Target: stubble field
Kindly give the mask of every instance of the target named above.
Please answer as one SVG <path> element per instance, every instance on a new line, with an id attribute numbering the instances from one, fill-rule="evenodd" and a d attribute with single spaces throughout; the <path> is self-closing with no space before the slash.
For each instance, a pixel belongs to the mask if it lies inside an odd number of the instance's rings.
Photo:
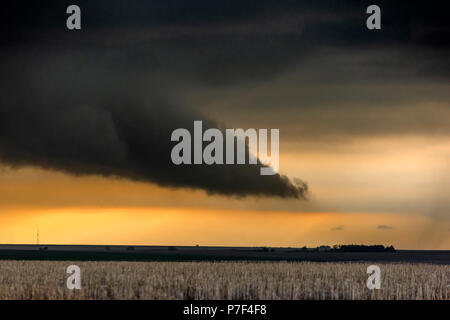
<path id="1" fill-rule="evenodd" d="M 86 262 L 52 261 L 0 261 L 0 299 L 246 299 L 398 299 L 427 299 L 450 300 L 450 265 L 415 264 L 403 263 L 338 263 L 315 262 Z M 381 290 L 369 290 L 366 285 L 367 277 L 366 268 L 372 264 L 378 265 L 381 270 Z M 67 290 L 66 281 L 69 276 L 66 272 L 67 267 L 74 264 L 81 268 L 81 290 Z"/>

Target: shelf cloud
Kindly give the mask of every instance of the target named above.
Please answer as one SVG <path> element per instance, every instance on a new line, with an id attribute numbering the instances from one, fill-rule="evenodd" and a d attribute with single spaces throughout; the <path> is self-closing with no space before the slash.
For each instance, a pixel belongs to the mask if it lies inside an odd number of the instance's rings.
<path id="1" fill-rule="evenodd" d="M 301 180 L 292 181 L 284 175 L 259 176 L 260 165 L 218 166 L 174 166 L 170 160 L 170 134 L 174 129 L 191 127 L 193 120 L 202 120 L 207 126 L 222 128 L 227 124 L 180 101 L 185 93 L 216 88 L 225 90 L 237 84 L 261 83 L 296 67 L 314 57 L 325 57 L 327 50 L 377 50 L 399 45 L 401 53 L 412 49 L 420 57 L 428 57 L 414 72 L 423 79 L 448 78 L 449 74 L 442 62 L 449 48 L 442 35 L 449 30 L 437 21 L 447 10 L 425 10 L 421 6 L 405 2 L 404 10 L 422 15 L 420 23 L 402 20 L 403 25 L 396 22 L 395 15 L 410 16 L 385 2 L 381 3 L 384 25 L 391 32 L 369 35 L 364 27 L 365 8 L 347 1 L 336 7 L 335 2 L 289 4 L 285 6 L 276 1 L 251 1 L 247 4 L 237 1 L 190 1 L 183 4 L 177 2 L 177 12 L 153 2 L 129 1 L 122 3 L 78 1 L 82 11 L 82 30 L 73 32 L 65 29 L 65 4 L 56 0 L 50 11 L 35 2 L 16 1 L 0 12 L 1 48 L 0 63 L 0 160 L 13 167 L 34 166 L 80 175 L 91 174 L 120 177 L 153 183 L 166 187 L 202 189 L 209 193 L 237 196 L 259 195 L 287 198 L 305 198 L 309 186 Z M 377 79 L 408 79 L 412 73 L 394 68 L 388 73 L 379 74 Z M 341 123 L 358 133 L 359 124 L 345 117 Z M 331 76 L 320 81 L 333 81 L 333 68 L 320 74 Z M 308 123 L 312 128 L 320 128 L 320 124 L 309 118 Z M 237 108 L 248 113 L 245 106 L 232 105 L 229 112 Z M 368 66 L 372 70 L 379 70 L 375 61 Z M 357 66 L 367 66 L 363 60 Z M 270 108 L 281 108 L 274 103 Z"/>

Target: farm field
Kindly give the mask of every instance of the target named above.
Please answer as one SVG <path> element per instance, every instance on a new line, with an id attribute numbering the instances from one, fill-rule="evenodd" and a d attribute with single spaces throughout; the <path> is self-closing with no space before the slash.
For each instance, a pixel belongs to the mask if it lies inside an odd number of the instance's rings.
<path id="1" fill-rule="evenodd" d="M 367 277 L 366 268 L 372 263 L 350 262 L 250 262 L 246 261 L 232 262 L 111 262 L 35 261 L 16 261 L 2 260 L 0 264 L 0 299 L 243 299 L 247 300 L 258 299 L 397 299 L 417 299 L 450 300 L 450 267 L 446 265 L 411 263 L 374 263 L 381 268 L 381 290 L 369 290 L 366 286 Z M 73 263 L 81 268 L 81 290 L 68 290 L 65 282 L 69 276 L 66 272 L 66 268 Z"/>

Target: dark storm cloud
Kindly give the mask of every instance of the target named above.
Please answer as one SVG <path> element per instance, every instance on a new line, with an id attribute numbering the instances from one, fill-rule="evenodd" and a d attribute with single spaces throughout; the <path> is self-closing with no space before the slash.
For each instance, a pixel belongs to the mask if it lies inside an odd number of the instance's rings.
<path id="1" fill-rule="evenodd" d="M 162 186 L 199 188 L 211 193 L 240 196 L 257 195 L 303 198 L 307 189 L 306 185 L 295 184 L 282 175 L 260 176 L 259 169 L 262 165 L 186 166 L 173 165 L 170 158 L 171 149 L 174 143 L 170 142 L 171 132 L 177 128 L 187 128 L 192 132 L 193 120 L 203 119 L 205 127 L 221 127 L 216 122 L 207 120 L 201 115 L 170 103 L 165 95 L 158 92 L 165 89 L 153 83 L 142 83 L 136 78 L 130 83 L 122 72 L 99 64 L 86 69 L 76 68 L 72 71 L 64 66 L 65 62 L 81 59 L 74 55 L 63 61 L 41 61 L 37 58 L 19 69 L 27 73 L 27 77 L 3 76 L 2 103 L 0 110 L 0 160 L 15 167 L 30 165 L 67 172 L 75 175 L 94 174 L 128 178 L 139 181 L 152 182 Z"/>
<path id="2" fill-rule="evenodd" d="M 260 1 L 76 1 L 82 9 L 82 31 L 70 31 L 65 28 L 65 8 L 73 2 L 65 1 L 24 2 L 19 0 L 4 6 L 0 14 L 0 68 L 0 159 L 13 166 L 32 165 L 79 174 L 96 174 L 116 176 L 157 183 L 162 186 L 201 188 L 208 192 L 238 195 L 268 195 L 303 198 L 306 186 L 293 183 L 283 176 L 260 176 L 258 166 L 197 166 L 179 167 L 171 165 L 169 136 L 172 130 L 181 127 L 191 128 L 192 121 L 206 118 L 176 99 L 185 91 L 195 88 L 225 88 L 238 84 L 250 84 L 271 79 L 331 47 L 347 50 L 364 48 L 369 50 L 393 46 L 406 50 L 417 50 L 429 53 L 430 58 L 425 69 L 417 71 L 422 77 L 449 77 L 441 58 L 449 46 L 442 38 L 449 30 L 440 4 L 433 4 L 433 11 L 414 2 L 381 2 L 383 13 L 383 32 L 369 33 L 365 27 L 365 8 L 371 3 L 291 1 Z M 223 126 L 220 119 L 206 121 L 209 126 Z M 394 71 L 390 79 L 397 77 Z"/>
<path id="3" fill-rule="evenodd" d="M 362 1 L 207 1 L 96 1 L 77 1 L 82 9 L 82 30 L 75 34 L 65 30 L 65 9 L 70 1 L 48 1 L 42 3 L 16 1 L 1 12 L 2 41 L 30 47 L 44 43 L 49 48 L 58 49 L 71 38 L 74 49 L 83 47 L 109 49 L 127 46 L 133 47 L 134 66 L 150 68 L 154 71 L 173 72 L 206 85 L 234 83 L 241 81 L 255 81 L 269 78 L 301 62 L 305 57 L 323 53 L 322 49 L 332 47 L 344 49 L 349 56 L 355 50 L 369 49 L 376 53 L 378 49 L 392 48 L 416 54 L 420 51 L 428 52 L 427 56 L 420 56 L 416 59 L 426 59 L 425 70 L 418 70 L 424 75 L 449 75 L 448 64 L 445 60 L 449 49 L 448 36 L 450 31 L 446 13 L 449 6 L 447 1 L 436 1 L 430 4 L 419 1 L 381 1 L 377 3 L 382 9 L 382 31 L 369 31 L 365 26 L 367 15 L 365 11 L 370 2 Z M 393 78 L 400 60 L 396 56 L 394 61 L 385 56 L 378 62 L 393 69 L 387 78 Z M 408 61 L 410 67 L 414 67 L 417 61 Z M 386 78 L 383 72 L 379 77 Z M 132 60 L 126 63 L 132 65 Z"/>

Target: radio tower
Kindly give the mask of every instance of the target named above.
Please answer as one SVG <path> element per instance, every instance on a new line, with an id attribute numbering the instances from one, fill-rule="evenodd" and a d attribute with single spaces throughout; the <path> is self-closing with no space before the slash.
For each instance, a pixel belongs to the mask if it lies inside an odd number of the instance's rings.
<path id="1" fill-rule="evenodd" d="M 37 245 L 39 245 L 39 228 L 37 231 Z"/>

